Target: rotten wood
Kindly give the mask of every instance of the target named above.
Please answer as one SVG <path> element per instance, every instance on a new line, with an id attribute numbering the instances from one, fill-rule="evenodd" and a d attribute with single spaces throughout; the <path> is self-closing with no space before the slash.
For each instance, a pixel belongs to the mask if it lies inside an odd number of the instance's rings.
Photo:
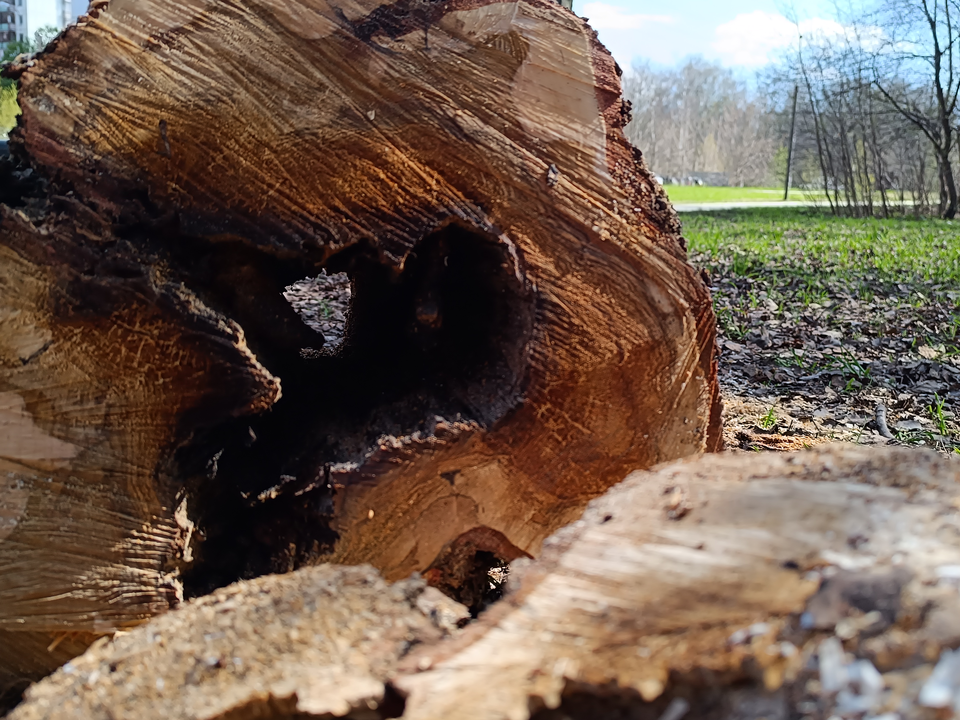
<path id="1" fill-rule="evenodd" d="M 279 392 L 278 384 L 246 348 L 241 328 L 211 311 L 181 287 L 148 274 L 112 249 L 85 247 L 75 241 L 79 227 L 55 213 L 32 219 L 23 211 L 0 207 L 0 637 L 0 691 L 43 675 L 86 646 L 77 638 L 108 634 L 176 606 L 182 599 L 182 584 L 177 571 L 188 545 L 190 529 L 182 486 L 173 476 L 174 453 L 197 426 L 263 410 L 274 402 Z"/>
<path id="2" fill-rule="evenodd" d="M 391 581 L 421 570 L 436 583 L 455 588 L 467 553 L 506 561 L 539 554 L 542 541 L 630 470 L 720 447 L 721 433 L 714 350 L 715 325 L 707 288 L 687 262 L 676 214 L 621 130 L 628 118 L 614 61 L 582 20 L 551 1 L 460 0 L 427 4 L 301 0 L 116 0 L 98 4 L 43 53 L 6 72 L 19 79 L 23 114 L 10 142 L 15 159 L 46 184 L 29 199 L 17 184 L 3 190 L 1 317 L 17 317 L 0 382 L 7 414 L 21 431 L 2 461 L 18 464 L 0 494 L 8 536 L 0 540 L 0 629 L 107 632 L 178 603 L 180 576 L 190 596 L 243 578 L 319 562 L 372 563 Z M 284 287 L 323 269 L 350 275 L 352 304 L 343 348 L 328 353 L 283 298 Z"/>

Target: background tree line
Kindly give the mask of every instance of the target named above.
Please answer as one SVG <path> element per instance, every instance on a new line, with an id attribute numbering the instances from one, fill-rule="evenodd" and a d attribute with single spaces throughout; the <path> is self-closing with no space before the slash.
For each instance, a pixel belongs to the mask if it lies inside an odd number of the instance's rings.
<path id="1" fill-rule="evenodd" d="M 664 179 L 677 181 L 704 174 L 723 174 L 728 184 L 747 186 L 765 185 L 773 182 L 776 173 L 775 160 L 783 142 L 779 134 L 775 108 L 766 105 L 759 94 L 751 89 L 731 71 L 699 58 L 692 58 L 676 69 L 657 69 L 648 64 L 637 64 L 624 80 L 624 93 L 633 105 L 633 120 L 626 128 L 627 136 L 642 151 L 650 168 Z"/>
<path id="2" fill-rule="evenodd" d="M 856 215 L 936 212 L 949 219 L 958 213 L 958 192 L 955 171 L 960 161 L 958 97 L 960 78 L 960 0 L 881 0 L 837 9 L 833 29 L 805 35 L 798 29 L 796 43 L 750 83 L 739 81 L 731 71 L 697 58 L 675 70 L 659 70 L 639 64 L 625 80 L 625 93 L 634 105 L 634 120 L 627 128 L 628 137 L 642 150 L 653 171 L 666 178 L 682 178 L 704 172 L 719 172 L 731 185 L 782 184 L 785 178 L 794 93 L 797 97 L 797 117 L 793 151 L 792 186 L 815 192 L 838 214 Z"/>

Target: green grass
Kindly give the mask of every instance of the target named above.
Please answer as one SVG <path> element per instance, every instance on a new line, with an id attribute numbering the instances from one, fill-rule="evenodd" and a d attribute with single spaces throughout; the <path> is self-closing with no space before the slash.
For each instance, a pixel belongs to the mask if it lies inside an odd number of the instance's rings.
<path id="1" fill-rule="evenodd" d="M 667 185 L 663 187 L 672 203 L 689 203 L 700 204 L 742 202 L 778 202 L 783 200 L 783 192 L 782 188 L 689 186 Z M 829 204 L 821 191 L 805 191 L 793 188 L 790 193 L 789 201 L 802 201 L 825 207 Z M 899 194 L 888 190 L 889 201 L 895 205 L 899 203 Z M 875 193 L 875 202 L 880 204 L 880 193 Z"/>
<path id="2" fill-rule="evenodd" d="M 783 189 L 750 187 L 743 188 L 737 187 L 722 187 L 665 185 L 664 188 L 673 203 L 706 203 L 741 202 L 781 201 L 783 197 Z M 801 193 L 794 190 L 791 194 L 791 199 L 801 199 Z"/>
<path id="3" fill-rule="evenodd" d="M 768 410 L 768 412 L 763 417 L 759 419 L 758 424 L 763 430 L 770 430 L 777 425 L 778 419 L 775 410 L 775 405 L 772 405 Z"/>
<path id="4" fill-rule="evenodd" d="M 919 283 L 945 290 L 960 290 L 960 223 L 933 219 L 864 219 L 838 218 L 822 211 L 803 208 L 760 208 L 745 210 L 686 214 L 682 216 L 684 234 L 688 239 L 692 253 L 700 255 L 699 264 L 709 267 L 714 261 L 730 265 L 738 276 L 754 276 L 774 274 L 837 280 L 865 278 L 874 283 Z M 795 291 L 810 294 L 812 303 L 822 291 L 821 283 L 801 283 Z"/>
<path id="5" fill-rule="evenodd" d="M 16 90 L 14 86 L 10 85 L 0 85 L 0 137 L 5 136 L 9 130 L 16 126 L 16 117 L 20 114 L 20 110 L 16 100 Z"/>

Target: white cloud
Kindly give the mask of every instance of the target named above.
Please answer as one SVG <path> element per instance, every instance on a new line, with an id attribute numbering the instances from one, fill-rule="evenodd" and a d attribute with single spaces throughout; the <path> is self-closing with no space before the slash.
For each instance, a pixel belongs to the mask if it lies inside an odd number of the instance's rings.
<path id="1" fill-rule="evenodd" d="M 782 15 L 759 11 L 739 14 L 732 20 L 716 28 L 714 41 L 711 46 L 724 64 L 751 67 L 763 66 L 770 61 L 773 52 L 796 43 L 798 32 L 806 39 L 812 39 L 818 36 L 830 38 L 840 37 L 846 32 L 846 28 L 832 19 L 812 18 L 800 21 L 799 27 Z"/>
<path id="2" fill-rule="evenodd" d="M 596 30 L 632 30 L 639 29 L 651 23 L 670 23 L 674 21 L 672 17 L 663 15 L 633 14 L 627 12 L 621 7 L 616 6 L 601 2 L 594 2 L 583 5 L 582 16 L 588 18 L 591 26 Z"/>

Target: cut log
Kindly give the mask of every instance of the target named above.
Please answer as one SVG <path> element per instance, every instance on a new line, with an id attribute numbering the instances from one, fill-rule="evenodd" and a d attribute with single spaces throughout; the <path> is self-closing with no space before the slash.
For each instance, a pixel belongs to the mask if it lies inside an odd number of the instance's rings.
<path id="1" fill-rule="evenodd" d="M 85 718 L 89 720 L 151 718 L 174 720 L 193 718 L 244 720 L 258 718 L 397 717 L 390 711 L 403 703 L 387 685 L 403 656 L 419 643 L 434 643 L 455 629 L 458 621 L 469 615 L 464 608 L 418 580 L 406 580 L 389 587 L 371 567 L 343 567 L 327 565 L 282 576 L 270 576 L 225 588 L 92 649 L 31 690 L 30 700 L 13 713 L 11 718 Z"/>
<path id="2" fill-rule="evenodd" d="M 542 557 L 514 570 L 511 594 L 467 629 L 453 631 L 464 609 L 414 580 L 388 588 L 369 568 L 317 568 L 241 584 L 190 604 L 97 648 L 32 688 L 9 720 L 57 720 L 75 717 L 142 720 L 324 717 L 492 720 L 605 720 L 686 716 L 690 720 L 719 718 L 858 717 L 896 711 L 903 719 L 930 718 L 929 709 L 960 701 L 960 675 L 940 681 L 932 671 L 960 642 L 960 516 L 960 464 L 915 451 L 834 447 L 792 456 L 727 455 L 633 475 L 591 506 L 582 519 L 549 538 Z"/>
<path id="3" fill-rule="evenodd" d="M 395 684 L 408 697 L 404 719 L 542 720 L 650 717 L 693 710 L 692 718 L 880 715 L 886 710 L 922 718 L 918 693 L 941 653 L 960 646 L 960 513 L 960 464 L 927 452 L 835 446 L 794 455 L 726 455 L 671 465 L 656 472 L 636 473 L 589 507 L 583 518 L 546 541 L 543 555 L 516 579 L 516 590 L 453 643 L 416 653 L 407 663 L 412 673 Z M 959 672 L 947 684 L 948 705 L 960 704 Z M 875 672 L 844 658 L 844 645 Z M 879 672 L 888 673 L 888 694 Z"/>
<path id="4" fill-rule="evenodd" d="M 4 190 L 4 203 L 32 208 L 30 218 L 6 209 L 0 243 L 11 258 L 0 292 L 0 311 L 18 328 L 0 382 L 13 422 L 24 428 L 7 456 L 17 464 L 0 498 L 18 533 L 62 533 L 52 547 L 12 534 L 0 542 L 0 628 L 66 629 L 107 631 L 176 603 L 173 576 L 182 570 L 188 594 L 200 594 L 238 579 L 324 560 L 373 564 L 391 581 L 419 571 L 453 588 L 465 554 L 505 560 L 538 554 L 541 542 L 630 470 L 719 447 L 721 435 L 714 352 L 714 319 L 706 287 L 687 261 L 676 215 L 620 129 L 629 116 L 613 61 L 584 22 L 553 2 L 468 0 L 435 3 L 307 0 L 114 0 L 96 6 L 42 54 L 7 72 L 19 78 L 23 115 L 11 141 L 13 155 L 49 184 L 33 190 Z M 352 303 L 344 346 L 329 353 L 283 298 L 284 288 L 323 269 L 351 277 Z M 196 559 L 190 563 L 181 528 L 196 525 Z M 30 463 L 59 464 L 58 475 L 44 475 Z"/>
<path id="5" fill-rule="evenodd" d="M 280 392 L 277 383 L 249 353 L 239 327 L 213 313 L 182 287 L 148 274 L 114 248 L 76 242 L 88 229 L 53 213 L 34 222 L 22 211 L 0 206 L 0 649 L 0 691 L 40 676 L 83 649 L 91 639 L 141 621 L 180 603 L 183 591 L 176 567 L 182 562 L 190 531 L 182 485 L 173 475 L 174 454 L 196 428 L 270 407 Z"/>

